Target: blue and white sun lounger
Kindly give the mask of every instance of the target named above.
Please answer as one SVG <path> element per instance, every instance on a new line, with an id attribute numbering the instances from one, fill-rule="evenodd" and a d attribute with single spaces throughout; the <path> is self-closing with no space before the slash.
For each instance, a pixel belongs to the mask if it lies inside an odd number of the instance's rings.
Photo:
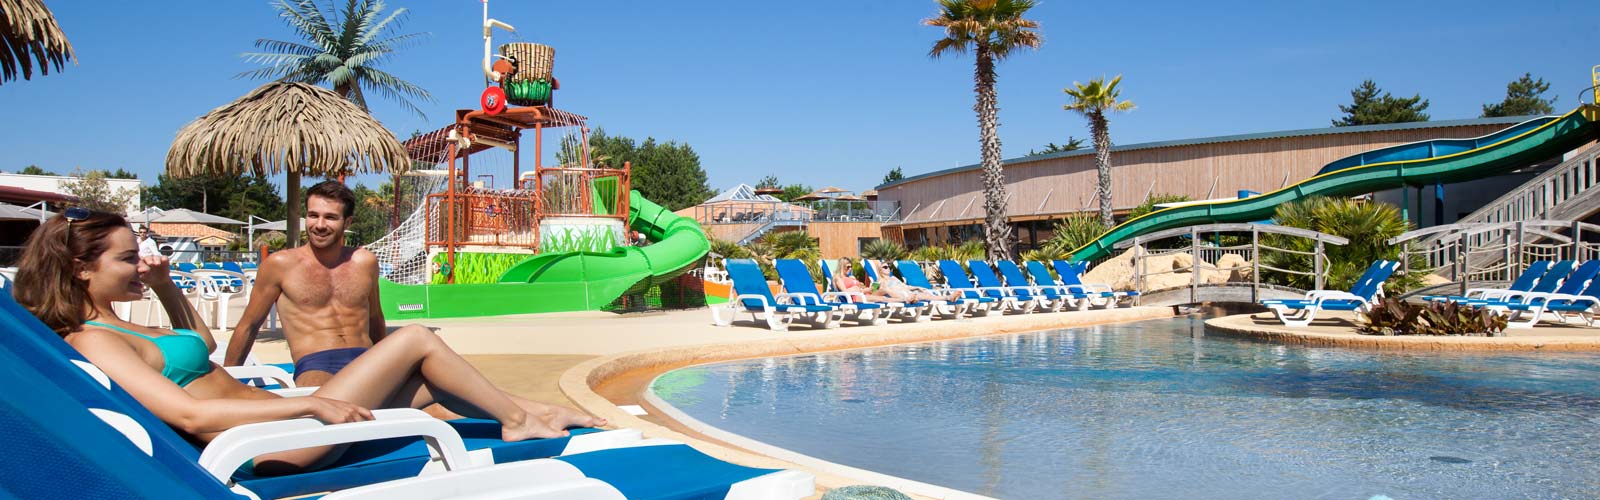
<path id="1" fill-rule="evenodd" d="M 1082 273 L 1087 272 L 1088 262 L 1068 262 L 1064 260 L 1053 260 L 1052 265 L 1060 277 L 1060 283 L 1067 287 L 1069 291 L 1090 295 L 1090 305 L 1101 308 L 1114 308 L 1120 303 L 1130 304 L 1137 301 L 1141 294 L 1139 291 L 1116 291 L 1110 284 L 1096 283 L 1084 283 L 1081 278 Z"/>
<path id="2" fill-rule="evenodd" d="M 827 305 L 840 310 L 844 318 L 854 319 L 860 324 L 882 325 L 887 323 L 887 317 L 880 317 L 880 313 L 884 312 L 885 304 L 866 302 L 864 298 L 857 297 L 858 302 L 851 303 L 842 299 L 851 297 L 849 293 L 841 292 L 820 293 L 812 280 L 809 270 L 802 261 L 795 259 L 778 259 L 774 263 L 787 296 L 791 297 L 799 304 Z"/>
<path id="3" fill-rule="evenodd" d="M 1510 316 L 1508 326 L 1520 328 L 1532 327 L 1546 309 L 1550 308 L 1550 301 L 1559 301 L 1566 303 L 1582 299 L 1584 292 L 1600 273 L 1600 261 L 1591 260 L 1584 262 L 1561 280 L 1558 288 L 1550 292 L 1541 291 L 1539 287 L 1545 285 L 1545 280 L 1541 280 L 1540 286 L 1536 286 L 1535 290 L 1514 294 L 1508 294 L 1504 300 L 1472 300 L 1461 303 L 1500 312 Z M 1524 315 L 1531 316 L 1532 320 L 1520 321 L 1516 318 Z"/>
<path id="4" fill-rule="evenodd" d="M 1541 260 L 1532 263 L 1509 285 L 1504 288 L 1475 288 L 1467 290 L 1465 294 L 1458 296 L 1424 296 L 1424 300 L 1435 301 L 1461 301 L 1486 300 L 1489 293 L 1500 294 L 1508 292 L 1523 292 L 1530 291 L 1541 278 L 1549 272 L 1552 262 Z"/>
<path id="5" fill-rule="evenodd" d="M 1600 313 L 1600 279 L 1590 279 L 1582 294 L 1552 294 L 1524 302 L 1490 303 L 1481 306 L 1508 315 L 1508 328 L 1532 328 L 1543 318 L 1545 313 L 1552 313 L 1558 319 L 1566 323 L 1568 314 L 1576 314 L 1590 326 L 1594 326 L 1596 313 Z"/>
<path id="6" fill-rule="evenodd" d="M 1041 291 L 1048 296 L 1052 294 L 1062 296 L 1069 300 L 1069 304 L 1079 310 L 1085 310 L 1092 306 L 1098 305 L 1104 308 L 1106 304 L 1115 304 L 1113 292 L 1088 291 L 1081 286 L 1075 287 L 1065 285 L 1054 278 L 1043 262 L 1037 261 L 1028 261 L 1024 264 L 1035 285 L 1041 286 Z"/>
<path id="7" fill-rule="evenodd" d="M 822 304 L 805 304 L 790 294 L 773 295 L 757 263 L 749 259 L 726 259 L 725 264 L 729 277 L 732 281 L 732 298 L 724 305 L 711 307 L 714 323 L 719 326 L 729 326 L 738 313 L 745 312 L 766 322 L 772 331 L 787 331 L 789 326 L 797 319 L 803 319 L 820 328 L 836 328 L 844 313 L 839 308 Z"/>
<path id="8" fill-rule="evenodd" d="M 976 283 L 987 295 L 1000 299 L 1003 307 L 1012 311 L 1025 313 L 1030 312 L 1044 305 L 1044 297 L 1031 286 L 1008 286 L 1002 282 L 987 262 L 980 260 L 969 260 L 967 264 Z"/>
<path id="9" fill-rule="evenodd" d="M 1041 307 L 1047 308 L 1052 312 L 1057 312 L 1069 305 L 1075 308 L 1079 308 L 1087 297 L 1080 294 L 1075 294 L 1051 281 L 1045 282 L 1036 282 L 1029 286 L 1029 292 L 1037 296 Z M 995 267 L 1007 285 L 1019 286 L 1030 284 L 1027 276 L 1015 262 L 1008 260 L 1001 260 L 995 262 Z"/>
<path id="10" fill-rule="evenodd" d="M 346 489 L 330 498 L 439 498 L 427 490 L 353 488 L 394 479 L 450 471 L 420 479 L 437 482 L 471 469 L 476 479 L 493 477 L 496 466 L 484 462 L 454 427 L 416 410 L 375 410 L 376 421 L 328 425 L 309 418 L 243 425 L 222 433 L 200 453 L 13 301 L 0 297 L 0 366 L 9 380 L 0 386 L 0 419 L 5 420 L 4 442 L 10 454 L 0 465 L 0 478 L 8 495 L 28 498 L 275 498 Z M 481 490 L 495 498 L 567 499 L 578 498 L 682 499 L 691 498 L 799 498 L 815 494 L 809 473 L 733 467 L 702 467 L 710 458 L 676 443 L 636 439 L 615 445 L 651 447 L 643 452 L 611 447 L 604 455 L 579 455 L 576 439 L 527 441 L 541 447 L 565 440 L 571 455 L 562 459 L 591 480 L 562 475 L 535 475 L 521 468 L 501 478 L 451 482 L 465 494 L 493 484 L 504 488 Z M 388 445 L 393 457 L 414 446 L 422 449 L 408 459 L 353 456 L 363 463 L 276 478 L 241 478 L 237 471 L 251 458 L 264 453 L 339 443 L 356 443 L 345 455 L 361 454 L 361 447 Z M 610 496 L 572 496 L 574 492 L 609 492 Z"/>
<path id="11" fill-rule="evenodd" d="M 1399 262 L 1389 261 L 1379 261 L 1369 268 L 1370 273 L 1365 273 L 1352 287 L 1348 292 L 1325 290 L 1308 291 L 1307 299 L 1277 300 L 1261 301 L 1261 304 L 1272 310 L 1277 318 L 1286 326 L 1302 327 L 1309 325 L 1320 310 L 1366 311 L 1382 292 L 1382 283 L 1387 280 L 1398 267 Z"/>
<path id="12" fill-rule="evenodd" d="M 882 306 L 883 311 L 879 316 L 885 319 L 898 319 L 904 322 L 919 322 L 931 320 L 934 312 L 933 304 L 922 301 L 892 301 L 872 303 Z M 829 293 L 836 293 L 841 296 L 850 295 L 856 303 L 866 302 L 865 294 L 858 292 L 851 293 L 842 291 L 833 286 L 833 273 L 826 259 L 821 259 L 818 263 L 822 272 L 823 278 Z M 869 274 L 869 278 L 876 280 L 876 275 L 870 266 L 864 268 Z M 869 261 L 862 260 L 864 264 Z"/>
<path id="13" fill-rule="evenodd" d="M 998 301 L 992 298 L 979 296 L 974 292 L 963 292 L 962 297 L 956 300 L 947 300 L 935 301 L 936 310 L 940 315 L 951 318 L 958 319 L 967 314 L 974 316 L 983 316 L 987 315 L 990 305 Z M 896 269 L 900 272 L 902 279 L 908 286 L 937 294 L 943 294 L 949 292 L 950 288 L 934 285 L 927 277 L 920 264 L 914 261 L 902 260 L 895 263 Z"/>
<path id="14" fill-rule="evenodd" d="M 1562 261 L 1556 263 L 1547 274 L 1538 281 L 1532 289 L 1525 291 L 1507 291 L 1498 293 L 1490 292 L 1482 295 L 1487 298 L 1473 299 L 1462 302 L 1471 305 L 1501 305 L 1509 303 L 1527 303 L 1554 294 L 1571 295 L 1583 290 L 1589 280 L 1600 272 L 1600 261 L 1586 261 L 1580 264 L 1573 261 Z"/>

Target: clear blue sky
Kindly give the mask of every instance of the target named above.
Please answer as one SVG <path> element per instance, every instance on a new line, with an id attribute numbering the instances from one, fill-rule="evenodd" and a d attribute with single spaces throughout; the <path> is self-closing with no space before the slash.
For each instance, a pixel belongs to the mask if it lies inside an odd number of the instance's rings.
<path id="1" fill-rule="evenodd" d="M 556 46 L 557 105 L 616 135 L 686 142 L 696 149 L 715 189 L 776 174 L 782 181 L 867 190 L 895 165 L 912 175 L 978 161 L 970 56 L 930 60 L 926 51 L 941 32 L 919 22 L 937 12 L 933 0 L 822 0 L 798 3 L 713 1 L 657 2 L 498 0 L 490 15 L 520 28 L 514 38 L 497 34 L 496 44 L 517 39 Z M 1591 0 L 1264 2 L 1219 1 L 1077 2 L 1044 0 L 1028 16 L 1040 22 L 1045 43 L 1038 52 L 1023 52 L 999 65 L 1000 132 L 1007 158 L 1087 132 L 1084 119 L 1061 110 L 1064 86 L 1099 75 L 1125 74 L 1124 95 L 1140 107 L 1112 120 L 1113 140 L 1119 144 L 1327 126 L 1362 78 L 1398 95 L 1423 94 L 1435 120 L 1477 117 L 1481 104 L 1500 100 L 1507 82 L 1528 71 L 1551 82 L 1558 113 L 1570 110 L 1600 58 L 1600 12 Z M 262 83 L 232 77 L 254 67 L 239 57 L 258 38 L 292 38 L 266 1 L 245 0 L 138 3 L 50 0 L 49 4 L 78 53 L 78 64 L 58 74 L 0 85 L 0 170 L 13 171 L 32 163 L 54 171 L 127 168 L 152 183 L 178 128 Z M 390 0 L 390 6 L 411 9 L 401 32 L 430 32 L 430 36 L 384 66 L 388 71 L 432 91 L 438 101 L 424 104 L 425 120 L 373 95 L 374 115 L 398 135 L 442 127 L 455 109 L 475 107 L 481 88 L 480 2 L 470 0 Z"/>

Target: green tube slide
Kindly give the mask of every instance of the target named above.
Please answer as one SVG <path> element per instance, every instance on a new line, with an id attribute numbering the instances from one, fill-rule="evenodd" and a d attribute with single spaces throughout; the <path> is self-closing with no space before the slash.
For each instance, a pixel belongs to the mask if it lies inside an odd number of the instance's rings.
<path id="1" fill-rule="evenodd" d="M 1242 199 L 1217 201 L 1163 209 L 1123 222 L 1072 253 L 1072 261 L 1087 261 L 1110 255 L 1115 244 L 1143 234 L 1172 228 L 1203 224 L 1259 221 L 1272 217 L 1276 206 L 1311 196 L 1352 196 L 1405 186 L 1457 182 L 1485 177 L 1524 167 L 1572 150 L 1600 136 L 1600 108 L 1586 105 L 1559 117 L 1546 117 L 1523 123 L 1477 140 L 1444 139 L 1385 148 L 1335 161 L 1317 175 L 1275 191 Z"/>
<path id="2" fill-rule="evenodd" d="M 380 288 L 386 317 L 392 319 L 459 317 L 566 311 L 599 310 L 626 293 L 634 293 L 676 277 L 694 267 L 710 250 L 709 240 L 701 227 L 691 219 L 679 216 L 632 191 L 629 200 L 628 227 L 644 235 L 652 244 L 641 247 L 620 247 L 610 252 L 568 252 L 536 255 L 514 266 L 501 275 L 497 284 L 401 285 L 385 281 Z M 596 207 L 598 212 L 612 207 Z"/>

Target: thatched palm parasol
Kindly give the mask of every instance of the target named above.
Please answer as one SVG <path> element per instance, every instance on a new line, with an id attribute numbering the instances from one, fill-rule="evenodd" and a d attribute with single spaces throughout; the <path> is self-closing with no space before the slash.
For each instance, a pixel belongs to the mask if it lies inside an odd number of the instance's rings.
<path id="1" fill-rule="evenodd" d="M 36 59 L 41 74 L 48 74 L 52 65 L 58 73 L 69 60 L 76 63 L 72 48 L 50 11 L 40 0 L 0 0 L 0 83 L 15 79 L 20 74 L 23 80 L 31 79 Z"/>
<path id="2" fill-rule="evenodd" d="M 261 175 L 286 171 L 287 221 L 301 218 L 300 175 L 341 175 L 350 173 L 401 172 L 410 168 L 410 159 L 398 139 L 365 111 L 329 90 L 303 83 L 273 82 L 262 86 L 233 102 L 213 110 L 180 130 L 168 154 L 166 162 L 168 173 L 176 177 L 213 173 L 240 175 L 249 172 Z M 291 246 L 298 241 L 300 227 L 292 225 L 287 229 Z"/>

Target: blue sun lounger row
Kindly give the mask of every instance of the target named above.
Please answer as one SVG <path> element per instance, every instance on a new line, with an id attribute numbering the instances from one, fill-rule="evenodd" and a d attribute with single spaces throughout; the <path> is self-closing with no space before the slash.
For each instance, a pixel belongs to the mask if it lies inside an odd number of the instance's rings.
<path id="1" fill-rule="evenodd" d="M 816 328 L 835 328 L 846 319 L 861 324 L 884 324 L 892 318 L 907 322 L 986 315 L 991 310 L 1006 312 L 1058 311 L 1066 308 L 1079 309 L 1114 307 L 1127 299 L 1137 298 L 1138 292 L 1113 292 L 1109 286 L 1083 284 L 1079 276 L 1084 267 L 1062 261 L 1055 262 L 1062 279 L 1057 281 L 1042 262 L 1027 262 L 1028 274 L 1013 261 L 999 261 L 992 267 L 987 261 L 971 260 L 965 267 L 953 260 L 938 261 L 937 266 L 946 281 L 940 285 L 932 284 L 919 263 L 911 261 L 897 261 L 894 268 L 908 287 L 942 296 L 938 299 L 869 302 L 863 293 L 837 290 L 833 286 L 833 271 L 826 262 L 819 262 L 824 286 L 818 287 L 805 263 L 794 259 L 779 259 L 773 262 L 784 291 L 773 293 L 757 263 L 749 259 L 730 259 L 724 262 L 732 284 L 732 296 L 727 305 L 712 308 L 714 324 L 730 326 L 738 314 L 746 313 L 775 331 L 784 331 L 797 322 L 807 323 Z M 878 281 L 876 266 L 868 265 L 864 270 L 874 282 Z"/>
<path id="2" fill-rule="evenodd" d="M 810 473 L 750 468 L 722 462 L 676 442 L 641 439 L 636 431 L 573 430 L 573 437 L 507 443 L 499 440 L 499 424 L 487 421 L 443 422 L 416 410 L 377 410 L 374 421 L 329 425 L 308 418 L 243 425 L 224 432 L 202 450 L 180 436 L 8 296 L 0 296 L 0 368 L 8 378 L 0 387 L 7 459 L 0 462 L 0 481 L 8 498 L 276 498 L 336 491 L 324 498 L 381 498 L 410 499 L 455 497 L 557 499 L 581 498 L 604 499 L 799 498 L 816 494 Z M 262 478 L 242 470 L 249 459 L 264 453 L 340 443 L 354 443 L 336 463 L 313 472 Z"/>

